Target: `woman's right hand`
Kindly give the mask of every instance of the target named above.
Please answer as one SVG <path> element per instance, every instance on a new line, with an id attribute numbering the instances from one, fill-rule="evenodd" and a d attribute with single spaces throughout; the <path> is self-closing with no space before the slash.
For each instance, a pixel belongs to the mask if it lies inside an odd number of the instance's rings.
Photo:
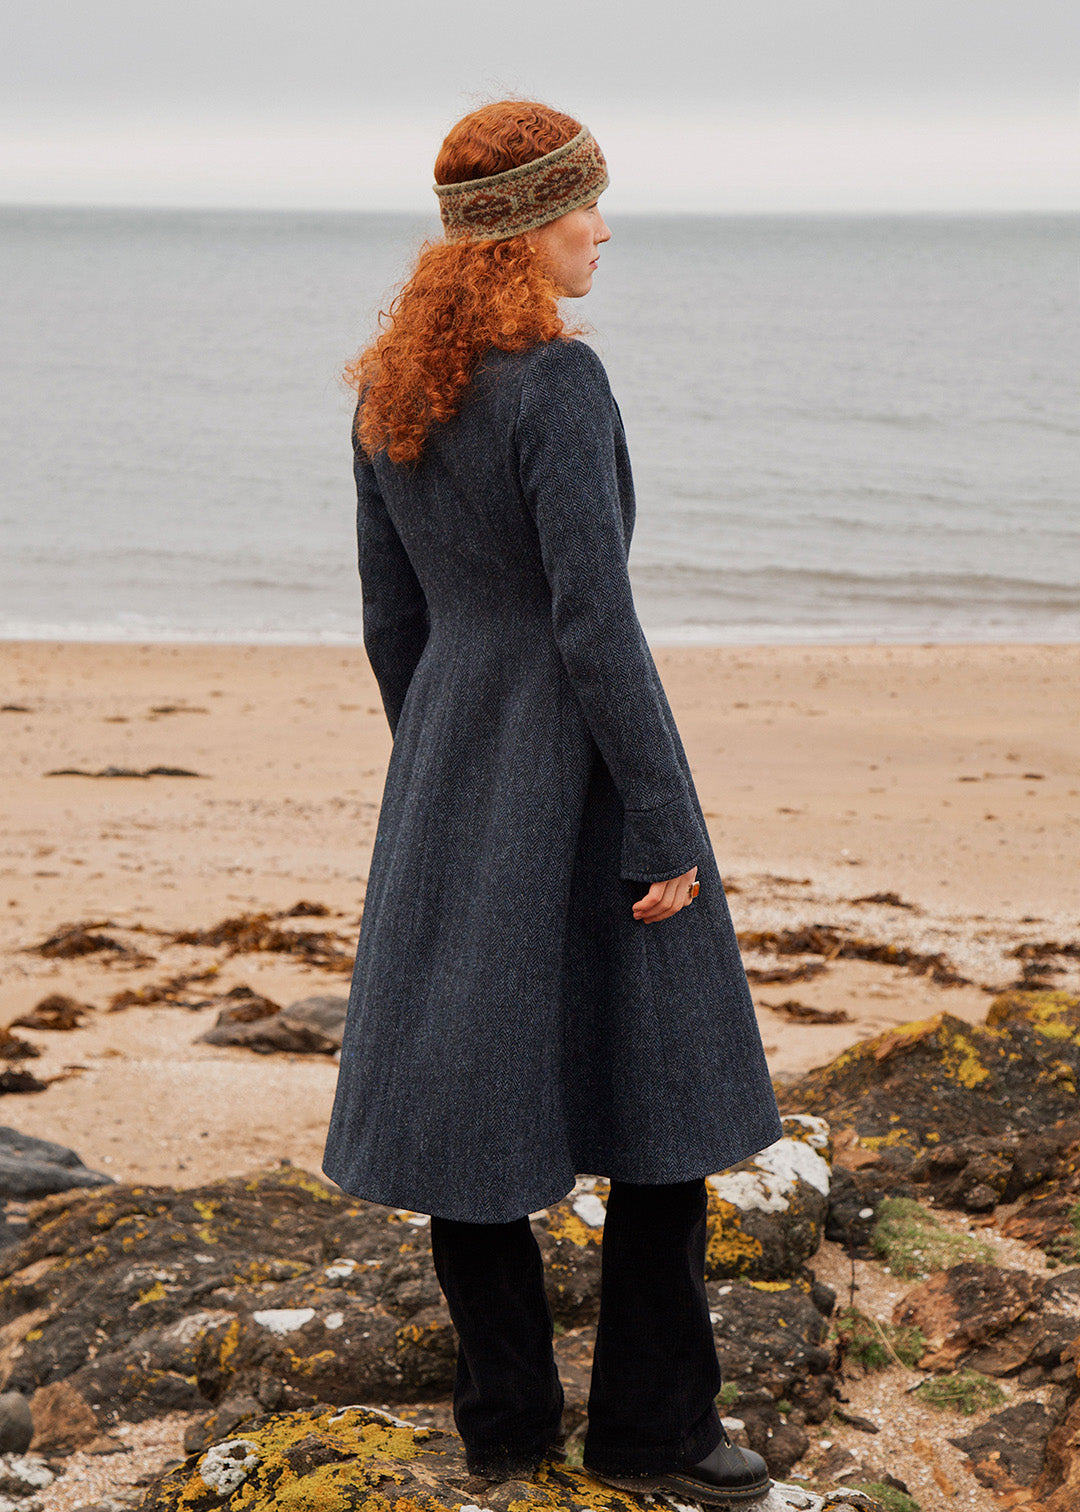
<path id="1" fill-rule="evenodd" d="M 661 921 L 670 917 L 691 902 L 691 896 L 698 869 L 696 866 L 679 877 L 651 883 L 647 893 L 633 904 L 633 913 L 636 920 L 648 923 Z"/>

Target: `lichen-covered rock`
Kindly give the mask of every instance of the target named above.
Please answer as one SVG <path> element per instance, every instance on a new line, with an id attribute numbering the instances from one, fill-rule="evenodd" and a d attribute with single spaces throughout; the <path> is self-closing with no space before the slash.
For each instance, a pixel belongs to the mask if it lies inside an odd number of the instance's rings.
<path id="1" fill-rule="evenodd" d="M 1 1257 L 0 1318 L 10 1343 L 0 1384 L 26 1393 L 64 1380 L 102 1423 L 198 1408 L 247 1391 L 265 1408 L 347 1400 L 362 1389 L 382 1400 L 440 1394 L 450 1388 L 456 1345 L 431 1265 L 427 1219 L 353 1201 L 299 1170 L 285 1169 L 188 1190 L 118 1186 L 99 1196 L 50 1198 L 36 1208 L 28 1238 Z"/>
<path id="2" fill-rule="evenodd" d="M 990 1211 L 1000 1201 L 1028 1204 L 1052 1182 L 1076 1181 L 1064 1187 L 1040 1243 L 1068 1228 L 1071 1209 L 1080 1198 L 1080 1123 L 1077 1086 L 1080 1079 L 1080 998 L 1066 992 L 1016 991 L 995 998 L 984 1025 L 970 1025 L 948 1014 L 901 1026 L 851 1047 L 833 1061 L 780 1090 L 782 1107 L 827 1118 L 835 1134 L 853 1130 L 862 1160 L 874 1160 L 880 1171 L 927 1188 L 939 1203 L 974 1212 Z"/>
<path id="3" fill-rule="evenodd" d="M 774 1280 L 794 1276 L 820 1246 L 827 1212 L 831 1178 L 829 1125 L 819 1118 L 797 1113 L 783 1118 L 784 1137 L 766 1149 L 728 1171 L 708 1179 L 709 1223 L 705 1274 L 711 1279 L 741 1277 L 758 1280 Z"/>
<path id="4" fill-rule="evenodd" d="M 783 1138 L 725 1173 L 708 1178 L 708 1218 L 706 1274 L 709 1279 L 777 1280 L 795 1276 L 819 1247 L 824 1229 L 830 1186 L 830 1127 L 820 1118 L 796 1114 L 783 1119 Z M 595 1320 L 599 1305 L 601 1244 L 608 1185 L 603 1179 L 581 1178 L 568 1198 L 534 1217 L 534 1226 L 543 1257 L 553 1314 L 559 1322 L 569 1327 Z"/>
<path id="5" fill-rule="evenodd" d="M 239 1437 L 194 1456 L 148 1491 L 141 1512 L 216 1512 L 233 1496 L 245 1512 L 278 1512 L 283 1506 L 335 1512 L 467 1512 L 471 1509 L 512 1512 L 528 1507 L 544 1512 L 641 1512 L 641 1498 L 601 1484 L 584 1471 L 553 1461 L 545 1462 L 530 1480 L 494 1484 L 469 1476 L 459 1440 L 447 1432 L 414 1428 L 385 1412 L 355 1406 L 342 1409 L 322 1408 L 260 1418 L 247 1424 Z M 753 1512 L 884 1512 L 880 1505 L 861 1493 L 843 1490 L 821 1497 L 794 1486 L 774 1485 L 769 1495 L 754 1503 Z M 656 1503 L 675 1512 L 679 1504 L 674 1498 L 656 1497 Z"/>
<path id="6" fill-rule="evenodd" d="M 116 1420 L 137 1421 L 175 1411 L 201 1411 L 205 1416 L 191 1443 L 241 1431 L 251 1414 L 366 1397 L 396 1404 L 445 1400 L 452 1387 L 457 1344 L 431 1262 L 429 1219 L 356 1201 L 303 1172 L 288 1168 L 186 1190 L 118 1185 L 103 1193 L 50 1196 L 33 1210 L 27 1238 L 0 1257 L 0 1322 L 7 1340 L 0 1385 L 32 1397 L 56 1451 L 83 1445 Z M 763 1442 L 784 1427 L 774 1403 L 787 1396 L 807 1418 L 825 1414 L 832 1387 L 820 1338 L 824 1326 L 803 1283 L 768 1283 L 764 1290 L 713 1287 L 719 1346 Z M 597 1303 L 606 1182 L 585 1179 L 566 1201 L 535 1217 L 535 1228 L 546 1257 L 555 1319 L 571 1333 L 584 1410 Z M 747 1210 L 776 1224 L 773 1248 L 765 1228 L 757 1242 L 770 1265 L 793 1264 L 808 1251 L 823 1210 L 827 1136 L 817 1120 L 795 1120 L 793 1136 L 741 1173 L 754 1198 L 777 1211 Z M 814 1193 L 817 1215 L 808 1221 L 804 1186 Z"/>

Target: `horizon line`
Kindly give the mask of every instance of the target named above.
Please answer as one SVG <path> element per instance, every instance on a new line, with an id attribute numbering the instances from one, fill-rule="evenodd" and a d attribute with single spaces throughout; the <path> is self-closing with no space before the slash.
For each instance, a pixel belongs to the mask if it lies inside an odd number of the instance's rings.
<path id="1" fill-rule="evenodd" d="M 878 218 L 948 217 L 965 218 L 1011 218 L 1025 216 L 1080 216 L 1080 204 L 1072 207 L 1051 206 L 917 207 L 864 207 L 848 206 L 745 208 L 747 207 L 656 209 L 629 207 L 618 209 L 618 218 L 724 218 L 776 217 L 795 218 L 821 217 Z M 373 215 L 437 221 L 437 213 L 429 209 L 411 209 L 398 206 L 288 205 L 277 203 L 263 205 L 211 203 L 188 201 L 150 203 L 124 200 L 44 200 L 0 199 L 0 211 L 127 211 L 143 213 L 171 213 L 232 214 Z"/>

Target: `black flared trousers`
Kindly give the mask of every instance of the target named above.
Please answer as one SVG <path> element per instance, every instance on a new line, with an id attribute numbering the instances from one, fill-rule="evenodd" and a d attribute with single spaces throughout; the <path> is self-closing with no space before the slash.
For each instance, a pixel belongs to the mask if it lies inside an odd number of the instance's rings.
<path id="1" fill-rule="evenodd" d="M 584 1465 L 609 1474 L 654 1475 L 692 1464 L 706 1457 L 722 1439 L 715 1399 L 721 1384 L 705 1289 L 706 1196 L 704 1180 L 655 1187 L 612 1181 L 603 1233 L 601 1299 L 588 1408 Z M 527 1216 L 506 1224 L 471 1224 L 434 1217 L 431 1226 L 434 1265 L 459 1338 L 453 1410 L 471 1472 L 498 1480 L 533 1467 L 559 1434 L 563 1394 L 552 1350 L 553 1324 L 545 1292 L 541 1255 Z"/>

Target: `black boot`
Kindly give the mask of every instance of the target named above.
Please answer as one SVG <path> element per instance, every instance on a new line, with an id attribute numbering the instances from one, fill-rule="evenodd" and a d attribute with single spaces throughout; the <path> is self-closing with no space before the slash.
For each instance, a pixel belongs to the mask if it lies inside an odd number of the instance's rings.
<path id="1" fill-rule="evenodd" d="M 734 1506 L 760 1499 L 768 1492 L 771 1483 L 765 1461 L 755 1452 L 733 1445 L 723 1428 L 721 1441 L 707 1457 L 696 1464 L 661 1475 L 637 1477 L 590 1473 L 606 1483 L 625 1490 L 644 1492 L 669 1491 L 694 1502 L 723 1506 Z"/>

